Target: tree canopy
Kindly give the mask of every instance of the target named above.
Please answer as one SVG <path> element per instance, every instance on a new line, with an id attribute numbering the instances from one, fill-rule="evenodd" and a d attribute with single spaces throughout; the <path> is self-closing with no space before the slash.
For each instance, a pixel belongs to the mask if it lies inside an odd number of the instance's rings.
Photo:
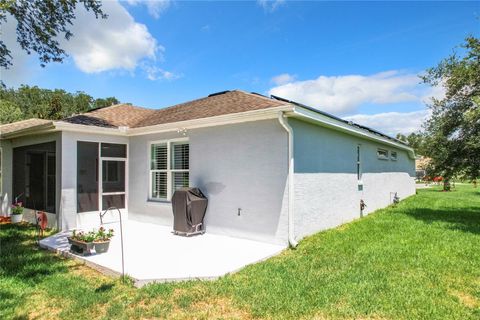
<path id="1" fill-rule="evenodd" d="M 12 18 L 17 21 L 16 33 L 17 35 L 17 41 L 23 50 L 29 54 L 33 52 L 37 53 L 42 66 L 52 61 L 57 62 L 61 62 L 67 56 L 65 51 L 60 47 L 59 36 L 69 40 L 73 35 L 69 28 L 74 23 L 76 7 L 80 4 L 88 11 L 92 12 L 96 18 L 106 18 L 107 16 L 101 9 L 101 1 L 95 0 L 0 0 L 0 26 L 8 21 L 6 20 Z M 0 38 L 0 67 L 7 68 L 12 65 L 12 58 L 11 51 Z"/>
<path id="2" fill-rule="evenodd" d="M 87 111 L 96 108 L 100 108 L 120 103 L 117 98 L 111 97 L 95 99 L 91 96 L 83 92 L 70 93 L 60 89 L 51 90 L 47 89 L 43 89 L 36 86 L 31 87 L 24 85 L 16 89 L 12 89 L 0 88 L 0 123 L 3 124 L 31 118 L 36 118 L 56 120 Z"/>
<path id="3" fill-rule="evenodd" d="M 455 53 L 440 62 L 437 66 L 427 70 L 426 74 L 422 78 L 425 83 L 433 85 L 443 85 L 446 91 L 444 99 L 433 99 L 430 108 L 433 115 L 424 123 L 425 133 L 425 140 L 424 145 L 425 155 L 432 159 L 428 170 L 431 174 L 443 176 L 446 181 L 456 175 L 462 175 L 471 179 L 479 178 L 480 172 L 480 39 L 469 36 L 461 47 L 461 54 Z"/>
<path id="4" fill-rule="evenodd" d="M 423 155 L 424 153 L 423 145 L 424 143 L 424 136 L 422 133 L 418 132 L 413 132 L 415 133 L 411 133 L 408 135 L 400 134 L 400 133 L 396 135 L 396 138 L 403 141 L 408 143 L 410 147 L 414 149 L 416 155 Z"/>

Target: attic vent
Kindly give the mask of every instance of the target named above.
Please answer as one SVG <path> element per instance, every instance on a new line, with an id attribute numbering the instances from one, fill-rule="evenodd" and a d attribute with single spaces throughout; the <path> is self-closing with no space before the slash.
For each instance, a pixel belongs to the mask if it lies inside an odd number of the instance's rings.
<path id="1" fill-rule="evenodd" d="M 230 90 L 226 90 L 224 91 L 213 93 L 208 95 L 208 97 L 211 97 L 224 94 L 230 92 Z"/>

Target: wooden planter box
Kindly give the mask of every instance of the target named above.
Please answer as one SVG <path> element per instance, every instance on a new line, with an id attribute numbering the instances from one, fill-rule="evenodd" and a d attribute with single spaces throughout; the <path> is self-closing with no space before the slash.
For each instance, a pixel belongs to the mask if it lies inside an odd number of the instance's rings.
<path id="1" fill-rule="evenodd" d="M 67 238 L 71 246 L 71 251 L 78 254 L 85 255 L 90 255 L 91 251 L 94 247 L 94 243 L 92 242 L 89 243 L 73 239 L 70 237 Z"/>

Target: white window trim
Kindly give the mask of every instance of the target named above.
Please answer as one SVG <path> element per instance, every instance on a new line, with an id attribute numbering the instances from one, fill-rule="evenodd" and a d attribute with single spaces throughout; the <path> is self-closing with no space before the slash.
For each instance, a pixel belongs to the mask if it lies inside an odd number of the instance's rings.
<path id="1" fill-rule="evenodd" d="M 387 149 L 379 148 L 377 150 L 377 158 L 381 160 L 388 160 L 389 158 L 389 151 Z M 386 155 L 381 155 L 380 152 L 386 152 Z"/>
<path id="2" fill-rule="evenodd" d="M 160 202 L 170 202 L 173 194 L 173 172 L 188 172 L 191 170 L 179 169 L 171 169 L 171 144 L 179 142 L 185 142 L 189 143 L 189 138 L 187 137 L 185 138 L 177 138 L 164 140 L 150 141 L 148 149 L 148 166 L 149 182 L 148 186 L 149 190 L 148 199 L 149 201 Z M 167 198 L 159 198 L 153 197 L 152 188 L 152 172 L 167 172 Z M 152 146 L 157 144 L 167 144 L 167 169 L 151 169 L 152 153 Z"/>

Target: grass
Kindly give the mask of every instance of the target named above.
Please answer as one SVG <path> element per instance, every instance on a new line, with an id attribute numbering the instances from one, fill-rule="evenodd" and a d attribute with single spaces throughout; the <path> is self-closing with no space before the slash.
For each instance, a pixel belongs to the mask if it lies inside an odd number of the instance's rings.
<path id="1" fill-rule="evenodd" d="M 29 318 L 44 319 L 65 318 L 86 319 L 99 318 L 124 319 L 137 318 L 210 319 L 214 318 L 227 319 L 271 318 L 300 319 L 480 319 L 480 190 L 462 184 L 454 192 L 444 193 L 435 188 L 419 190 L 418 194 L 403 201 L 396 208 L 390 207 L 335 229 L 319 233 L 303 240 L 296 250 L 286 250 L 280 255 L 258 264 L 250 266 L 235 274 L 210 282 L 193 281 L 173 284 L 156 284 L 137 289 L 100 274 L 76 262 L 59 257 L 36 247 L 34 229 L 29 226 L 0 225 L 0 319 L 20 319 Z"/>

